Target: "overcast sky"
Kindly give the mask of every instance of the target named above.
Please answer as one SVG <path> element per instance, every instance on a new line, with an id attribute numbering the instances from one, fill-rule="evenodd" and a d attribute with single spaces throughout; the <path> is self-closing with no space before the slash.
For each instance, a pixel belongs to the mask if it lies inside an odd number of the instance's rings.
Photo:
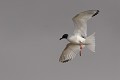
<path id="1" fill-rule="evenodd" d="M 0 0 L 0 80 L 119 80 L 120 78 L 120 22 L 120 0 Z M 90 35 L 94 32 L 96 32 L 96 51 L 94 55 L 89 49 L 85 48 L 81 58 L 78 54 L 75 59 L 69 62 L 64 64 L 59 62 L 59 58 L 68 41 L 64 40 L 58 40 L 64 33 L 72 34 L 74 29 L 74 25 L 71 18 L 81 11 L 89 10 L 90 9 L 96 9 L 101 10 L 99 14 L 90 20 L 88 22 L 88 35 Z"/>

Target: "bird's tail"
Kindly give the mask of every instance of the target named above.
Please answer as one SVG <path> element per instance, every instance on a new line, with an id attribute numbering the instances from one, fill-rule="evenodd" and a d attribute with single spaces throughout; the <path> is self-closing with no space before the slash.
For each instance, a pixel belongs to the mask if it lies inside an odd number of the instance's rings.
<path id="1" fill-rule="evenodd" d="M 95 52 L 95 31 L 93 34 L 87 37 L 85 42 L 89 45 L 87 45 L 88 49 L 89 49 L 93 52 Z"/>

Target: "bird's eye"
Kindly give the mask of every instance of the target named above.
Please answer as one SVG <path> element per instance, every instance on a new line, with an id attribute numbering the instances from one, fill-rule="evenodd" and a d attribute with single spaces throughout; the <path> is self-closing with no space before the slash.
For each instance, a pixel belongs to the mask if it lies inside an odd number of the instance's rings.
<path id="1" fill-rule="evenodd" d="M 85 38 L 83 35 L 82 38 Z"/>

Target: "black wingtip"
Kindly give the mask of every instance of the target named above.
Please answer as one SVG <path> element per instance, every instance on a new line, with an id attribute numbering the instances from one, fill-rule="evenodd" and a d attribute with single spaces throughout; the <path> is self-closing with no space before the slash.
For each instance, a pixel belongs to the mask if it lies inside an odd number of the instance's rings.
<path id="1" fill-rule="evenodd" d="M 100 11 L 98 9 L 96 12 L 92 17 L 96 16 Z"/>
<path id="2" fill-rule="evenodd" d="M 65 63 L 71 60 L 72 59 L 66 59 L 68 60 L 61 61 L 59 62 Z"/>

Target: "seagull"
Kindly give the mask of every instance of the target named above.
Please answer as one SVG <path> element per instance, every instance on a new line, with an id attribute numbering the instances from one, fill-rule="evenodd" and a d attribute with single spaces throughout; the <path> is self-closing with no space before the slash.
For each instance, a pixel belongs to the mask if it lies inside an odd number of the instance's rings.
<path id="1" fill-rule="evenodd" d="M 80 13 L 76 15 L 72 18 L 75 28 L 73 34 L 74 35 L 69 36 L 68 34 L 64 34 L 60 39 L 60 40 L 65 39 L 67 39 L 69 42 L 66 46 L 61 55 L 59 59 L 60 62 L 65 63 L 69 61 L 74 59 L 76 55 L 76 54 L 80 52 L 80 57 L 81 55 L 82 49 L 86 46 L 93 52 L 95 52 L 95 32 L 89 36 L 87 38 L 87 21 L 98 14 L 99 12 L 99 10 L 88 10 L 86 11 L 80 12 Z"/>

